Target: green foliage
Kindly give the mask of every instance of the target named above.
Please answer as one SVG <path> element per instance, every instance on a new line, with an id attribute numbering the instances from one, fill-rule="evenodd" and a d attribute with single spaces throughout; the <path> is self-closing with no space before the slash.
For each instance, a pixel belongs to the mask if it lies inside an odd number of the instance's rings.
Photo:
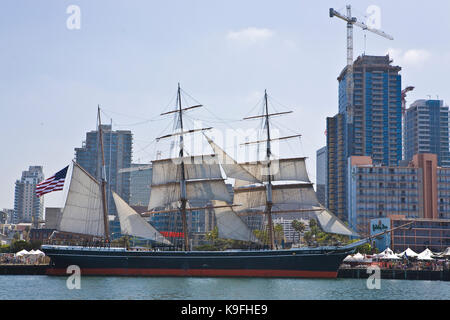
<path id="1" fill-rule="evenodd" d="M 194 248 L 194 250 L 203 251 L 221 251 L 231 249 L 240 249 L 247 248 L 252 245 L 249 242 L 230 239 L 224 239 L 216 238 L 212 243 L 208 244 L 201 245 Z"/>
<path id="2" fill-rule="evenodd" d="M 324 232 L 318 224 L 314 218 L 309 221 L 309 228 L 310 230 L 304 233 L 304 239 L 308 246 L 312 246 L 319 245 L 317 246 L 334 245 L 341 245 L 346 244 L 350 241 L 348 236 L 333 234 Z"/>
<path id="3" fill-rule="evenodd" d="M 255 236 L 261 243 L 265 244 L 269 244 L 269 234 L 268 230 L 253 230 L 253 232 Z M 276 244 L 281 244 L 281 243 L 284 238 L 284 230 L 282 225 L 278 224 L 274 226 L 274 240 Z"/>
<path id="4" fill-rule="evenodd" d="M 14 238 L 11 243 L 10 245 L 4 245 L 0 247 L 0 253 L 16 253 L 22 250 L 27 250 L 27 251 L 40 249 L 42 243 L 41 242 L 36 240 L 29 242 L 30 241 L 20 240 Z"/>
<path id="5" fill-rule="evenodd" d="M 284 229 L 282 225 L 278 224 L 274 226 L 274 233 L 275 239 L 274 239 L 276 243 L 281 244 L 281 243 L 284 238 Z"/>
<path id="6" fill-rule="evenodd" d="M 15 253 L 16 253 L 22 250 L 26 250 L 28 251 L 32 250 L 32 246 L 31 243 L 24 240 L 17 240 L 13 239 L 12 243 L 11 241 L 10 252 Z"/>
<path id="7" fill-rule="evenodd" d="M 0 247 L 0 253 L 9 253 L 11 252 L 11 248 L 10 245 L 3 245 L 1 246 Z"/>
<path id="8" fill-rule="evenodd" d="M 214 241 L 213 242 L 219 238 L 218 236 L 219 234 L 218 227 L 216 226 L 215 225 L 214 229 L 206 234 L 206 239 L 210 241 Z"/>
<path id="9" fill-rule="evenodd" d="M 269 235 L 267 231 L 265 230 L 253 230 L 253 232 L 256 238 L 262 243 L 268 243 L 269 241 Z"/>
<path id="10" fill-rule="evenodd" d="M 304 223 L 297 220 L 293 220 L 291 224 L 292 228 L 299 233 L 301 233 L 305 231 L 306 229 L 306 225 Z"/>
<path id="11" fill-rule="evenodd" d="M 116 239 L 112 241 L 111 242 L 112 245 L 117 246 L 128 248 L 130 247 L 130 240 L 128 236 L 123 236 L 120 238 Z"/>
<path id="12" fill-rule="evenodd" d="M 367 243 L 357 247 L 356 251 L 362 254 L 372 254 L 373 250 L 372 245 L 371 247 L 370 243 Z"/>

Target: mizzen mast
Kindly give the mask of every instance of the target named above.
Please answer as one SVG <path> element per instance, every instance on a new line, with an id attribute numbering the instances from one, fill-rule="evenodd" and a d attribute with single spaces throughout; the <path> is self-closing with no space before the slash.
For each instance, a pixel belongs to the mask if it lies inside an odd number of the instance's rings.
<path id="1" fill-rule="evenodd" d="M 109 226 L 107 206 L 106 199 L 106 170 L 104 152 L 103 139 L 103 135 L 101 123 L 100 108 L 98 104 L 98 126 L 99 136 L 101 151 L 102 162 L 101 173 L 101 181 L 102 203 L 103 212 L 104 228 L 104 236 L 106 241 L 109 242 Z"/>

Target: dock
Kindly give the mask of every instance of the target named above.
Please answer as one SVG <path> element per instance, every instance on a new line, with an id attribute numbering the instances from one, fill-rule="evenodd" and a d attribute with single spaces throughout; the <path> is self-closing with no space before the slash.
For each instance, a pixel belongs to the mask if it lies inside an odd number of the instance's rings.
<path id="1" fill-rule="evenodd" d="M 442 270 L 438 271 L 426 270 L 420 270 L 386 269 L 381 269 L 381 279 L 413 280 L 427 280 L 446 281 L 450 281 L 450 270 Z M 370 276 L 364 268 L 342 268 L 338 270 L 338 278 L 349 278 L 366 279 Z"/>
<path id="2" fill-rule="evenodd" d="M 35 265 L 19 264 L 0 264 L 0 276 L 3 275 L 45 275 L 48 265 L 44 264 Z"/>

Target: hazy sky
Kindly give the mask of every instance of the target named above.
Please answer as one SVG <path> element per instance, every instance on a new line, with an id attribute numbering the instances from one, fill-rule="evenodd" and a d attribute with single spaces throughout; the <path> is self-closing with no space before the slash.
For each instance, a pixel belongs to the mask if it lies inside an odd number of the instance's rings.
<path id="1" fill-rule="evenodd" d="M 206 110 L 191 112 L 191 119 L 203 120 L 205 126 L 238 129 L 242 124 L 239 119 L 249 114 L 266 89 L 275 100 L 296 113 L 276 121 L 281 126 L 303 135 L 300 143 L 293 144 L 295 151 L 309 157 L 308 170 L 315 181 L 315 151 L 325 144 L 326 117 L 337 113 L 337 76 L 346 63 L 346 24 L 341 20 L 328 16 L 330 6 L 345 13 L 345 1 L 247 1 L 175 0 L 170 1 L 54 0 L 1 0 L 0 5 L 0 139 L 2 150 L 0 157 L 0 208 L 12 208 L 14 201 L 14 182 L 29 165 L 43 165 L 46 178 L 62 168 L 74 157 L 74 147 L 80 147 L 87 131 L 95 129 L 97 104 L 104 109 L 103 121 L 108 124 L 112 118 L 114 129 L 128 129 L 134 132 L 134 161 L 150 162 L 158 149 L 152 141 L 167 127 L 167 121 L 151 121 L 169 107 L 179 81 L 184 90 L 205 106 Z M 355 28 L 355 57 L 360 54 L 381 55 L 391 52 L 395 64 L 402 66 L 402 86 L 413 85 L 417 88 L 408 97 L 408 103 L 428 95 L 450 101 L 450 87 L 448 79 L 450 68 L 450 2 L 446 1 L 358 1 L 353 4 L 353 15 L 363 20 L 369 5 L 377 5 L 381 10 L 381 28 L 396 39 L 391 41 L 370 33 Z M 77 5 L 81 10 L 80 29 L 68 29 L 66 9 L 71 5 Z M 45 205 L 52 205 L 56 198 L 50 194 Z"/>

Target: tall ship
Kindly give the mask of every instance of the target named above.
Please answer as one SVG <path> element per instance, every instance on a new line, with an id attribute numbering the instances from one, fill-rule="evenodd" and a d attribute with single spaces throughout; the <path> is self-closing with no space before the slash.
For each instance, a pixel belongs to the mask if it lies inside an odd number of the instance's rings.
<path id="1" fill-rule="evenodd" d="M 225 152 L 208 134 L 209 128 L 186 129 L 183 117 L 186 112 L 202 107 L 197 105 L 183 107 L 181 89 L 178 84 L 176 107 L 163 115 L 173 114 L 175 118 L 175 131 L 156 140 L 175 139 L 177 143 L 177 151 L 174 157 L 152 160 L 152 184 L 147 213 L 139 214 L 117 194 L 113 195 L 123 235 L 151 240 L 154 245 L 150 248 L 125 247 L 112 247 L 110 241 L 106 200 L 106 180 L 100 111 L 98 113 L 98 124 L 103 165 L 102 180 L 98 181 L 78 164 L 73 161 L 66 200 L 56 237 L 78 239 L 78 245 L 50 244 L 43 245 L 42 249 L 51 260 L 47 275 L 67 275 L 67 268 L 72 265 L 79 266 L 82 275 L 161 276 L 248 277 L 336 278 L 339 267 L 345 257 L 369 239 L 364 239 L 351 244 L 316 247 L 283 248 L 275 239 L 274 216 L 285 214 L 308 214 L 313 216 L 325 232 L 351 236 L 358 236 L 328 210 L 320 205 L 307 173 L 305 158 L 276 158 L 272 151 L 275 141 L 294 138 L 299 136 L 271 137 L 271 117 L 284 115 L 291 112 L 269 113 L 267 92 L 263 95 L 263 114 L 244 118 L 262 120 L 265 138 L 244 145 L 256 144 L 264 146 L 264 159 L 250 162 L 238 162 Z M 240 249 L 214 251 L 202 251 L 193 249 L 189 219 L 193 211 L 205 210 L 214 214 L 219 238 L 238 240 L 246 246 Z M 158 230 L 143 217 L 158 214 L 172 215 L 180 218 L 181 232 L 170 232 Z M 195 133 L 205 139 L 213 152 L 209 154 L 191 155 L 185 148 L 186 137 Z M 246 222 L 248 217 L 253 217 L 260 223 L 258 233 Z M 227 188 L 225 179 L 234 179 L 233 197 Z"/>

